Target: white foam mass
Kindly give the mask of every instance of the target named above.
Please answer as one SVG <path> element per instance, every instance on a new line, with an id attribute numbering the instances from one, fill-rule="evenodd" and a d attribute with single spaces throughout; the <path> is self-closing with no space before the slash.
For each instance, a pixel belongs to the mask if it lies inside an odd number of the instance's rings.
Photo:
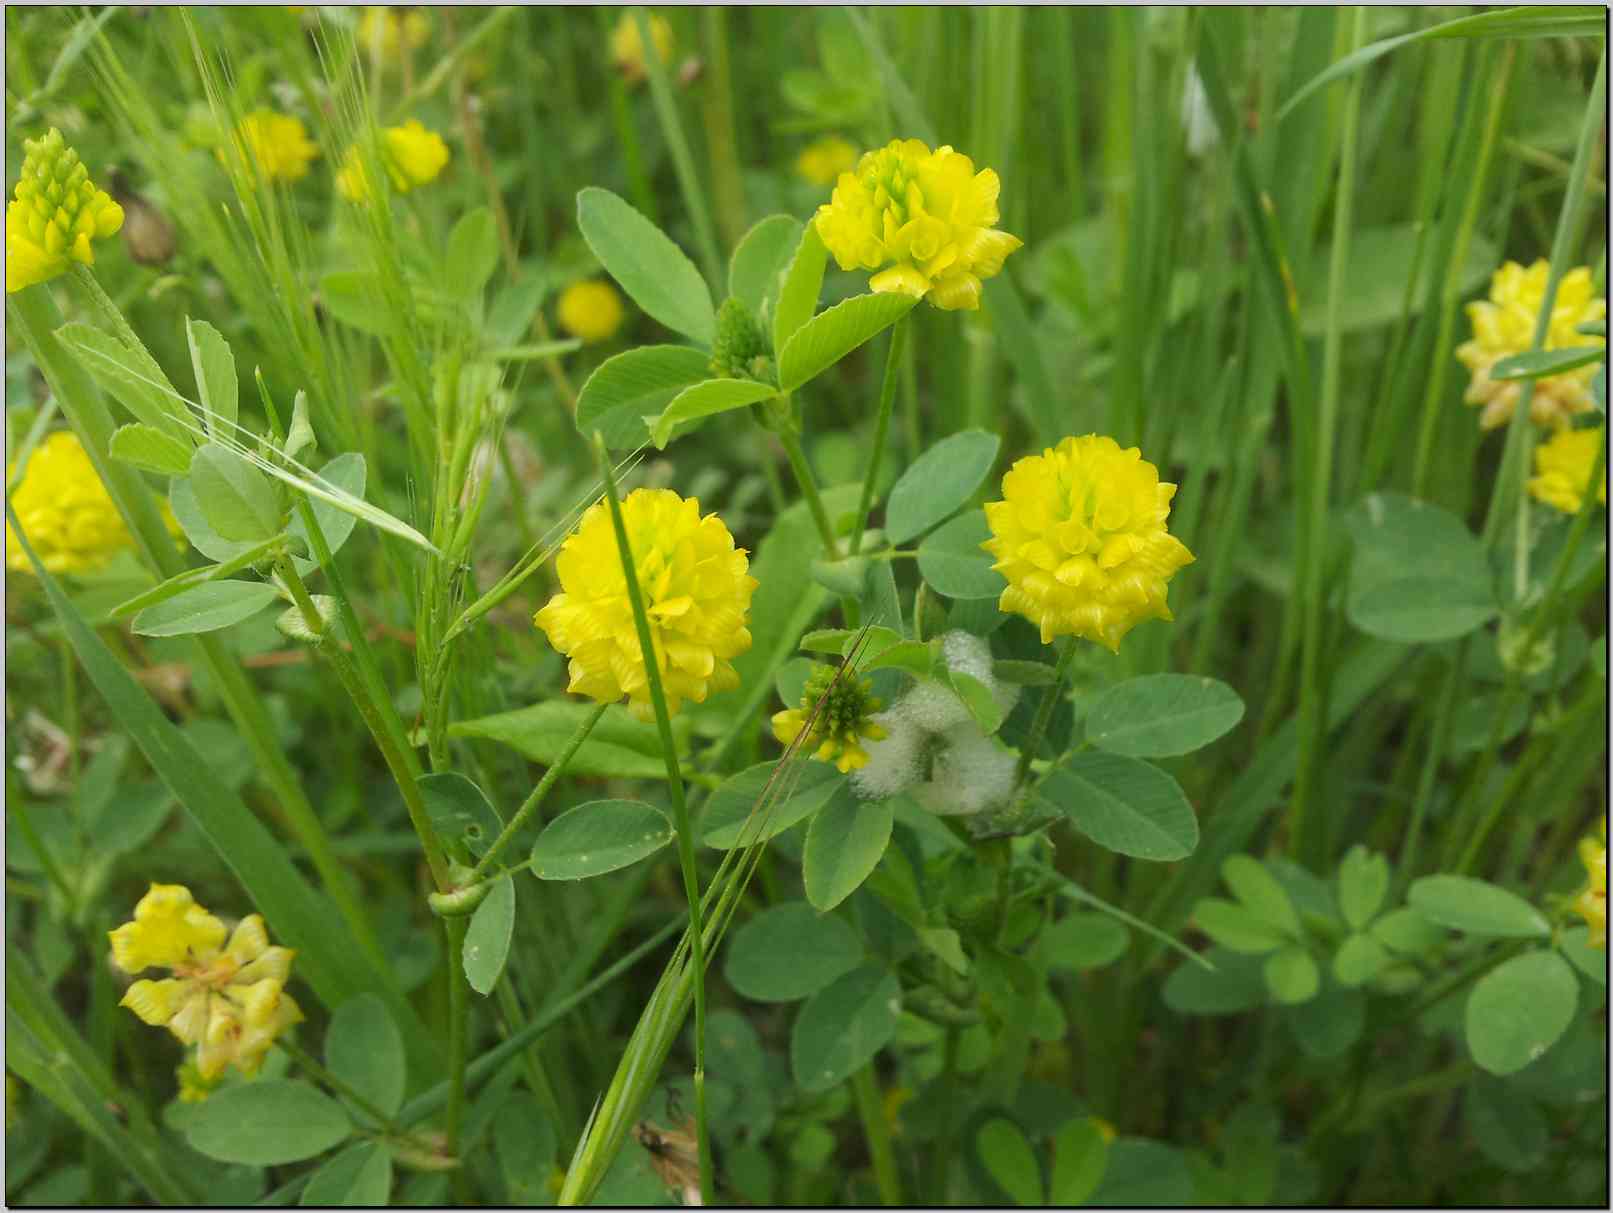
<path id="1" fill-rule="evenodd" d="M 922 731 L 928 733 L 941 733 L 970 719 L 969 713 L 959 697 L 949 688 L 931 681 L 921 681 L 893 707 L 892 711 Z"/>
<path id="2" fill-rule="evenodd" d="M 936 753 L 931 779 L 923 788 L 923 801 L 935 812 L 950 815 L 971 814 L 1006 804 L 1011 793 L 1017 762 L 1016 753 L 1006 749 L 970 722 L 948 730 L 941 738 L 942 748 Z"/>
<path id="3" fill-rule="evenodd" d="M 879 740 L 865 740 L 862 745 L 868 755 L 867 763 L 851 772 L 850 778 L 853 791 L 862 799 L 874 799 L 887 797 L 907 789 L 922 777 L 920 762 L 926 737 L 920 729 L 893 709 L 870 717 L 872 721 L 884 726 L 887 736 Z"/>

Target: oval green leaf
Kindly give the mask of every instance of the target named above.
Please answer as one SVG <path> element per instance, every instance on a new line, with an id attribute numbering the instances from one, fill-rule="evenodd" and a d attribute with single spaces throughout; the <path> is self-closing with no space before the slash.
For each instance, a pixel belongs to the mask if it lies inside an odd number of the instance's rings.
<path id="1" fill-rule="evenodd" d="M 709 416 L 745 407 L 776 395 L 778 390 L 771 384 L 744 379 L 713 379 L 694 384 L 678 393 L 650 427 L 652 440 L 658 448 L 665 449 L 679 423 L 687 423 Z"/>
<path id="2" fill-rule="evenodd" d="M 1266 924 L 1284 934 L 1297 937 L 1301 932 L 1300 919 L 1288 892 L 1263 863 L 1248 855 L 1233 855 L 1223 862 L 1222 873 L 1225 882 L 1245 908 Z"/>
<path id="3" fill-rule="evenodd" d="M 996 1117 L 982 1124 L 976 1134 L 976 1147 L 981 1163 L 994 1182 L 1020 1207 L 1038 1206 L 1044 1203 L 1043 1199 L 1040 1164 L 1023 1131 L 1017 1124 L 1003 1117 Z"/>
<path id="4" fill-rule="evenodd" d="M 991 536 L 983 511 L 970 510 L 946 523 L 930 534 L 918 548 L 918 564 L 925 581 L 940 594 L 953 599 L 986 599 L 999 597 L 1008 583 L 993 568 L 994 558 L 979 545 Z"/>
<path id="5" fill-rule="evenodd" d="M 1222 898 L 1204 898 L 1197 902 L 1193 911 L 1193 922 L 1222 947 L 1241 954 L 1258 955 L 1273 951 L 1289 942 L 1288 934 L 1272 924 L 1263 920 L 1243 906 Z"/>
<path id="6" fill-rule="evenodd" d="M 1309 953 L 1302 947 L 1294 945 L 1274 953 L 1264 961 L 1263 971 L 1267 987 L 1278 1002 L 1291 1005 L 1307 1002 L 1317 994 L 1320 988 L 1321 978 L 1319 967 Z"/>
<path id="7" fill-rule="evenodd" d="M 467 777 L 457 772 L 439 772 L 422 776 L 417 781 L 431 824 L 445 846 L 463 844 L 473 856 L 482 856 L 503 828 L 503 823 L 481 789 Z"/>
<path id="8" fill-rule="evenodd" d="M 663 812 L 644 802 L 625 800 L 601 800 L 577 806 L 551 821 L 532 847 L 532 871 L 541 880 L 577 880 L 620 869 L 654 853 L 672 840 L 673 828 Z"/>
<path id="9" fill-rule="evenodd" d="M 193 447 L 152 426 L 142 423 L 132 423 L 120 427 L 113 435 L 109 444 L 109 452 L 113 457 L 142 469 L 162 475 L 181 476 L 187 473 L 193 453 Z"/>
<path id="10" fill-rule="evenodd" d="M 582 189 L 577 196 L 579 230 L 601 264 L 646 313 L 668 327 L 709 346 L 714 336 L 715 314 L 708 287 L 690 259 L 656 225 L 617 195 L 596 186 Z"/>
<path id="11" fill-rule="evenodd" d="M 1090 706 L 1086 720 L 1087 739 L 1107 751 L 1140 758 L 1173 756 L 1189 753 L 1218 739 L 1239 723 L 1246 707 L 1234 689 L 1216 679 L 1172 674 L 1158 674 L 1129 679 L 1102 692 Z"/>
<path id="12" fill-rule="evenodd" d="M 798 1086 L 807 1093 L 823 1092 L 835 1086 L 871 1060 L 894 1036 L 901 1009 L 901 987 L 895 975 L 878 965 L 868 965 L 849 972 L 812 997 L 798 1013 L 791 1034 L 791 1067 Z"/>
<path id="13" fill-rule="evenodd" d="M 278 533 L 284 521 L 275 489 L 269 478 L 239 455 L 215 443 L 209 443 L 198 449 L 192 459 L 189 479 L 202 513 L 213 530 L 224 539 L 252 543 L 260 542 Z"/>
<path id="14" fill-rule="evenodd" d="M 196 1108 L 185 1132 L 191 1148 L 216 1161 L 263 1166 L 280 1165 L 312 1157 L 339 1144 L 353 1129 L 342 1106 L 304 1081 L 261 1079 L 251 1083 L 221 1088 Z"/>
<path id="15" fill-rule="evenodd" d="M 786 342 L 778 355 L 779 384 L 782 391 L 791 392 L 810 381 L 910 311 L 917 301 L 908 295 L 887 293 L 855 296 L 828 309 L 802 324 Z"/>
<path id="16" fill-rule="evenodd" d="M 136 615 L 131 626 L 137 634 L 157 637 L 206 633 L 224 628 L 249 618 L 280 599 L 275 587 L 267 583 L 223 579 L 203 583 L 143 610 Z"/>
<path id="17" fill-rule="evenodd" d="M 645 416 L 657 416 L 680 391 L 708 377 L 710 354 L 687 346 L 653 345 L 634 348 L 606 360 L 592 372 L 579 394 L 575 418 L 578 430 L 589 439 L 596 430 L 602 433 L 609 448 L 628 449 L 643 445 L 650 436 Z"/>
<path id="18" fill-rule="evenodd" d="M 793 900 L 763 911 L 735 931 L 725 959 L 724 976 L 738 993 L 755 1001 L 786 1002 L 809 997 L 860 965 L 864 948 L 854 929 L 834 915 L 821 914 L 805 902 Z"/>
<path id="19" fill-rule="evenodd" d="M 776 298 L 782 283 L 782 277 L 800 242 L 803 224 L 792 216 L 780 214 L 766 217 L 754 224 L 736 247 L 730 261 L 728 285 L 729 294 L 740 300 L 755 319 L 763 321 L 770 302 Z"/>
<path id="20" fill-rule="evenodd" d="M 1551 928 L 1545 917 L 1527 902 L 1509 891 L 1475 878 L 1451 875 L 1436 875 L 1419 879 L 1410 886 L 1408 903 L 1431 922 L 1473 935 L 1516 938 L 1545 937 Z"/>
<path id="21" fill-rule="evenodd" d="M 516 898 L 513 877 L 507 876 L 498 881 L 476 909 L 465 934 L 462 955 L 463 968 L 470 986 L 484 996 L 490 994 L 496 985 L 507 961 L 512 940 L 516 906 Z"/>
<path id="22" fill-rule="evenodd" d="M 387 1204 L 392 1181 L 392 1161 L 387 1149 L 381 1142 L 362 1142 L 349 1147 L 322 1165 L 310 1178 L 299 1200 L 300 1207 L 383 1207 Z"/>
<path id="23" fill-rule="evenodd" d="M 1078 972 L 1105 966 L 1122 956 L 1129 946 L 1129 934 L 1123 925 L 1104 914 L 1093 912 L 1076 912 L 1056 920 L 1043 932 L 1041 944 L 1043 961 L 1051 968 Z"/>
<path id="24" fill-rule="evenodd" d="M 1137 858 L 1159 861 L 1180 860 L 1193 852 L 1199 840 L 1199 828 L 1191 807 L 1176 780 L 1157 768 L 1135 759 L 1097 751 L 1076 755 L 1050 772 L 1040 787 L 1040 796 L 1049 806 L 1066 816 L 1077 829 L 1103 847 Z"/>
<path id="25" fill-rule="evenodd" d="M 714 791 L 701 816 L 702 839 L 706 846 L 721 850 L 770 839 L 821 809 L 846 779 L 832 764 L 797 758 L 779 771 L 779 760 L 757 764 L 728 779 Z"/>
<path id="26" fill-rule="evenodd" d="M 893 821 L 892 799 L 865 801 L 854 796 L 848 783 L 842 782 L 809 827 L 803 854 L 803 877 L 808 900 L 821 911 L 831 910 L 860 886 L 882 857 L 890 840 Z"/>
<path id="27" fill-rule="evenodd" d="M 1541 1057 L 1568 1027 L 1573 1018 L 1578 996 L 1578 981 L 1568 963 L 1553 951 L 1537 950 L 1512 958 L 1479 980 L 1468 997 L 1465 1021 L 1467 1042 L 1475 1062 L 1490 1073 L 1503 1076 L 1514 1073 Z"/>
<path id="28" fill-rule="evenodd" d="M 345 1001 L 333 1014 L 325 1038 L 325 1062 L 330 1071 L 383 1113 L 391 1117 L 401 1107 L 406 1085 L 406 1061 L 401 1033 L 382 1000 L 372 993 Z"/>
<path id="29" fill-rule="evenodd" d="M 1090 1117 L 1081 1117 L 1067 1122 L 1058 1130 L 1053 1143 L 1053 1167 L 1047 1202 L 1052 1206 L 1071 1207 L 1083 1205 L 1101 1183 L 1107 1165 L 1108 1143 L 1096 1121 Z"/>
<path id="30" fill-rule="evenodd" d="M 891 490 L 886 512 L 885 529 L 891 544 L 900 544 L 916 537 L 964 506 L 984 480 L 996 458 L 1001 442 L 1000 435 L 980 430 L 967 430 L 952 435 L 935 444 L 910 465 Z"/>
<path id="31" fill-rule="evenodd" d="M 773 349 L 778 355 L 797 330 L 811 318 L 817 306 L 828 257 L 827 249 L 817 232 L 815 223 L 807 223 L 782 280 L 773 322 Z"/>

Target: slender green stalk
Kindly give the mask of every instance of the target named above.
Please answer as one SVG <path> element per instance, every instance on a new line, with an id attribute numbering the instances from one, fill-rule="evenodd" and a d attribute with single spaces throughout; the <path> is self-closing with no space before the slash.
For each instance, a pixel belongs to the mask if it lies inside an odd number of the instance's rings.
<path id="1" fill-rule="evenodd" d="M 1021 751 L 1015 773 L 1011 802 L 1016 799 L 1026 781 L 1033 760 L 1049 725 L 1056 707 L 1064 692 L 1064 682 L 1075 653 L 1076 637 L 1066 637 L 1056 665 L 1053 683 L 1046 688 Z"/>
<path id="2" fill-rule="evenodd" d="M 637 566 L 623 518 L 616 481 L 603 436 L 596 432 L 594 439 L 596 461 L 604 487 L 633 614 L 663 754 L 678 841 L 678 848 L 689 911 L 695 1009 L 695 1064 L 696 1118 L 702 1203 L 709 1203 L 712 1189 L 710 1145 L 704 1098 L 705 1021 L 706 1006 L 704 945 L 699 882 L 695 862 L 692 825 L 686 802 L 674 735 L 659 671 L 659 658 L 637 574 Z M 643 30 L 648 44 L 648 28 Z"/>
<path id="3" fill-rule="evenodd" d="M 796 479 L 819 531 L 826 557 L 832 560 L 839 559 L 839 550 L 830 521 L 815 479 L 800 444 L 798 434 L 787 424 L 775 431 L 784 450 Z"/>
<path id="4" fill-rule="evenodd" d="M 472 883 L 484 876 L 496 857 L 538 809 L 552 787 L 605 712 L 609 704 L 601 703 L 595 706 L 579 725 L 532 792 L 475 866 L 468 883 Z"/>
<path id="5" fill-rule="evenodd" d="M 719 291 L 724 283 L 722 263 L 705 194 L 695 170 L 693 159 L 667 75 L 667 66 L 661 60 L 652 36 L 648 15 L 642 7 L 635 6 L 631 11 L 640 33 L 653 103 L 672 158 L 675 172 L 686 209 L 690 216 L 704 271 L 710 285 Z"/>
<path id="6" fill-rule="evenodd" d="M 379 1127 L 396 1136 L 407 1136 L 407 1130 L 386 1114 L 360 1092 L 323 1065 L 313 1056 L 292 1041 L 289 1037 L 283 1035 L 275 1039 L 274 1045 L 285 1053 L 312 1078 L 336 1094 L 350 1101 Z"/>
<path id="7" fill-rule="evenodd" d="M 893 326 L 881 387 L 873 445 L 870 452 L 856 517 L 849 539 L 849 553 L 854 556 L 858 553 L 874 496 L 880 464 L 888 433 L 894 399 L 898 364 L 902 357 L 907 340 L 909 316 L 905 313 Z"/>
<path id="8" fill-rule="evenodd" d="M 729 246 L 737 245 L 745 231 L 745 199 L 733 113 L 733 99 L 727 26 L 728 9 L 712 4 L 701 9 L 708 81 L 703 89 L 704 109 L 718 222 Z"/>
<path id="9" fill-rule="evenodd" d="M 1397 888 L 1403 891 L 1416 873 L 1416 863 L 1423 825 L 1431 802 L 1440 765 L 1443 760 L 1450 722 L 1454 713 L 1456 693 L 1463 680 L 1469 649 L 1464 643 L 1459 649 L 1446 674 L 1429 732 L 1412 808 L 1399 852 L 1396 880 Z"/>
<path id="10" fill-rule="evenodd" d="M 449 1097 L 445 1120 L 446 1152 L 451 1156 L 457 1155 L 463 1120 L 466 1086 L 468 997 L 468 984 L 461 959 L 468 920 L 462 916 L 443 919 L 447 945 L 445 956 L 448 970 L 448 1049 L 450 1062 Z"/>
<path id="11" fill-rule="evenodd" d="M 872 1062 L 855 1072 L 852 1082 L 864 1135 L 869 1151 L 882 1204 L 888 1207 L 899 1207 L 904 1203 L 887 1119 L 878 1089 Z"/>

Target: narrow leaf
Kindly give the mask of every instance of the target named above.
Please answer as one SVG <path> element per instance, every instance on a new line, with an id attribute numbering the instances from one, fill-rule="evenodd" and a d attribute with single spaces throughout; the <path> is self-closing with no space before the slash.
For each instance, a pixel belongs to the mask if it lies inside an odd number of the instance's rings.
<path id="1" fill-rule="evenodd" d="M 679 424 L 744 407 L 776 395 L 778 390 L 769 383 L 738 379 L 715 379 L 698 383 L 683 390 L 669 403 L 651 427 L 651 438 L 659 449 L 665 448 Z"/>
<path id="2" fill-rule="evenodd" d="M 183 476 L 188 471 L 194 449 L 190 444 L 171 437 L 164 430 L 142 423 L 133 423 L 122 426 L 113 434 L 109 444 L 109 452 L 114 457 L 144 470 L 171 476 Z"/>
<path id="3" fill-rule="evenodd" d="M 578 192 L 578 227 L 592 251 L 606 269 L 645 312 L 668 327 L 709 346 L 715 331 L 715 314 L 708 287 L 691 261 L 659 228 L 620 197 L 604 189 L 590 187 Z"/>
<path id="4" fill-rule="evenodd" d="M 149 636 L 171 636 L 209 632 L 224 628 L 253 616 L 279 599 L 279 591 L 268 583 L 224 579 L 206 582 L 141 611 L 133 621 L 132 628 L 137 634 Z"/>
<path id="5" fill-rule="evenodd" d="M 780 390 L 793 391 L 814 378 L 910 311 L 917 301 L 908 295 L 887 293 L 856 296 L 830 308 L 802 324 L 785 343 L 778 355 Z"/>
<path id="6" fill-rule="evenodd" d="M 817 305 L 827 262 L 828 253 L 813 223 L 808 223 L 783 278 L 773 321 L 773 348 L 776 355 L 780 354 L 792 336 L 812 317 Z"/>
<path id="7" fill-rule="evenodd" d="M 186 317 L 186 335 L 201 403 L 204 409 L 203 420 L 209 434 L 215 437 L 232 437 L 238 414 L 238 380 L 233 353 L 223 337 L 212 325 Z"/>
<path id="8" fill-rule="evenodd" d="M 507 961 L 513 934 L 516 904 L 516 896 L 513 877 L 507 876 L 496 883 L 474 913 L 464 938 L 462 959 L 465 975 L 471 987 L 484 996 L 489 995 L 497 984 Z"/>

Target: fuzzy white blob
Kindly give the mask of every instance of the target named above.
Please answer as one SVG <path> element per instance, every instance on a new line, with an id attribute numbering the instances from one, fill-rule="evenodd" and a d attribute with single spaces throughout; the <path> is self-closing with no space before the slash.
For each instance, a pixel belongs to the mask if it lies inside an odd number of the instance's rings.
<path id="1" fill-rule="evenodd" d="M 850 773 L 852 790 L 863 799 L 884 798 L 905 790 L 922 778 L 921 757 L 927 739 L 923 731 L 913 725 L 909 720 L 892 710 L 874 715 L 871 719 L 885 728 L 888 735 L 881 740 L 864 740 L 863 745 L 868 755 L 868 763 Z"/>
<path id="2" fill-rule="evenodd" d="M 971 722 L 951 729 L 940 740 L 943 747 L 936 754 L 930 781 L 924 785 L 922 799 L 931 810 L 944 815 L 972 814 L 1006 804 L 1011 793 L 1018 755 L 1000 745 Z"/>

